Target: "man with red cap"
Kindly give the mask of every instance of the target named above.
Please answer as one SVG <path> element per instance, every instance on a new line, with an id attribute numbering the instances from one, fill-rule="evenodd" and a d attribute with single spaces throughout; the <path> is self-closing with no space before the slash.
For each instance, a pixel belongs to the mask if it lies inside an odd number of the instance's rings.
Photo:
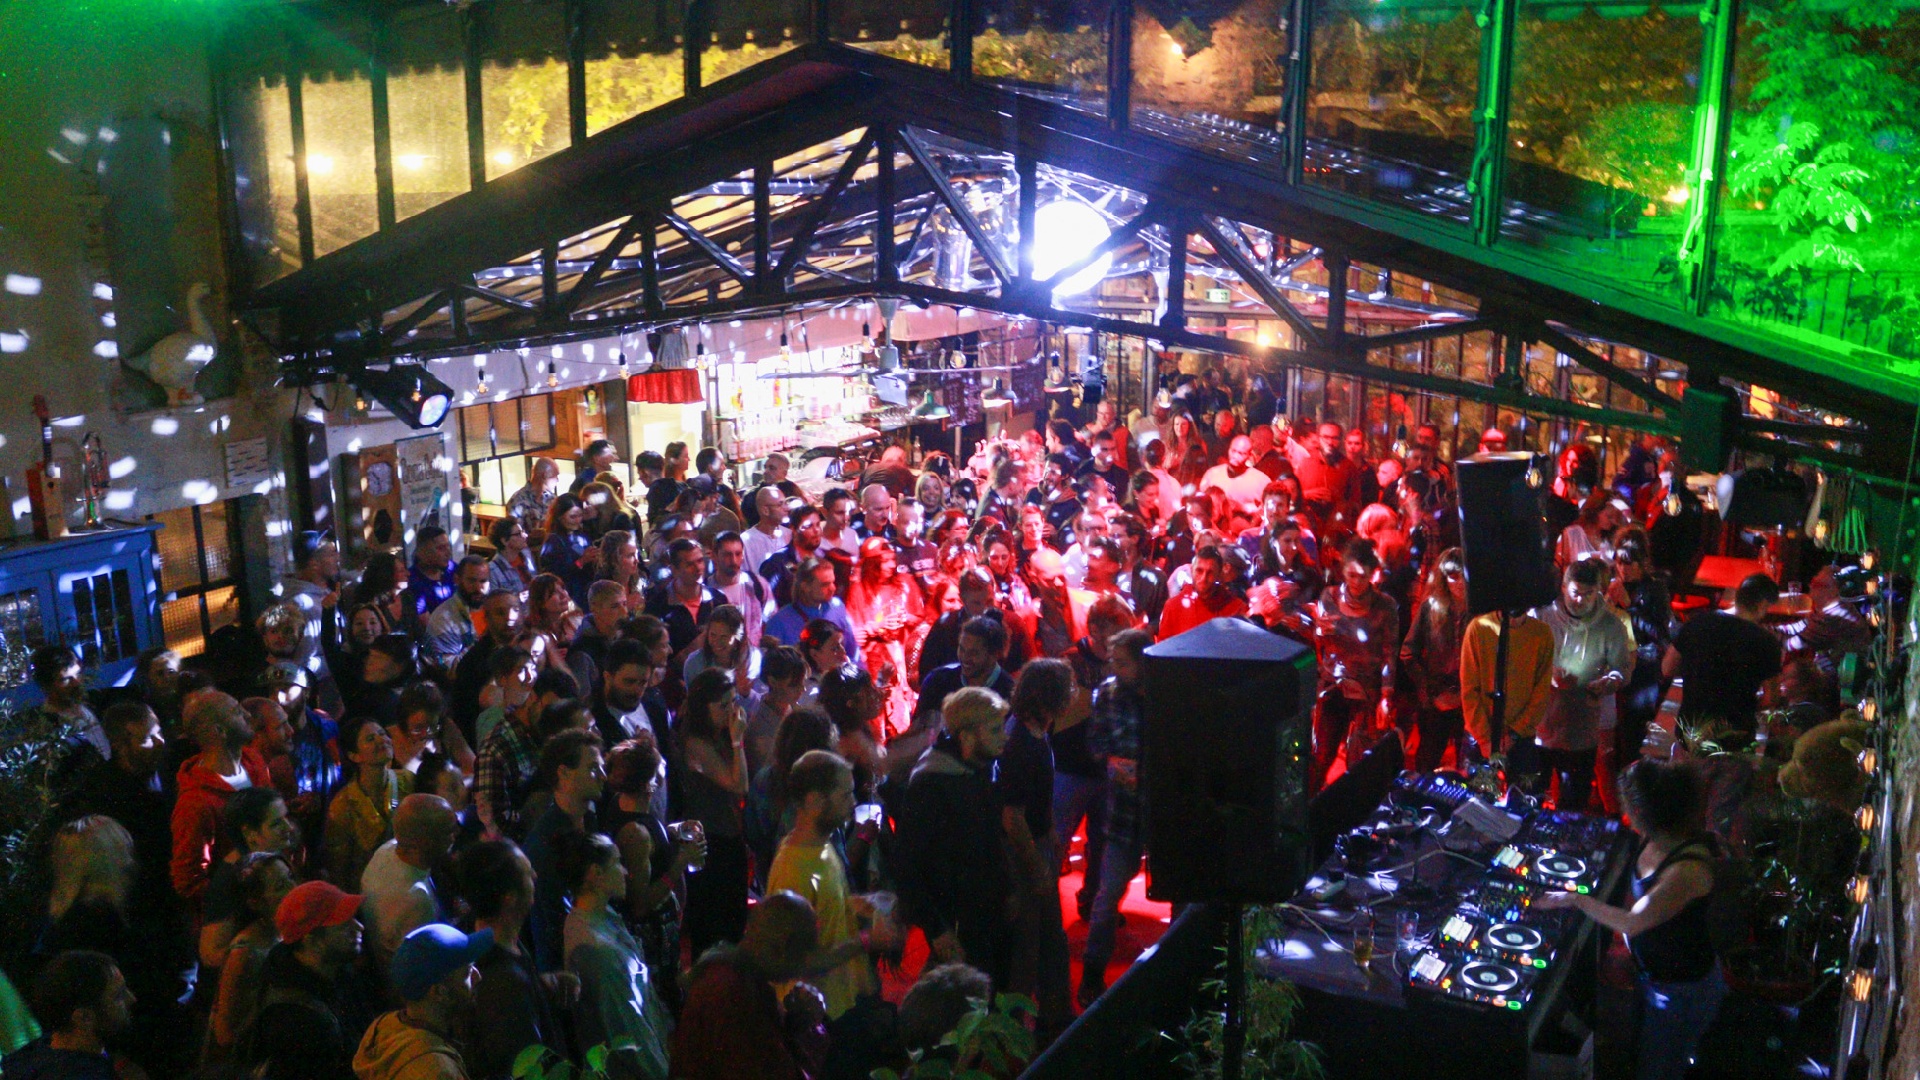
<path id="1" fill-rule="evenodd" d="M 268 954 L 258 1013 L 236 1043 L 237 1064 L 279 1080 L 346 1080 L 353 1076 L 349 1057 L 367 1025 L 365 1015 L 352 998 L 349 974 L 361 948 L 361 925 L 357 917 L 363 898 L 321 880 L 295 886 L 276 909 L 275 921 L 281 940 Z"/>

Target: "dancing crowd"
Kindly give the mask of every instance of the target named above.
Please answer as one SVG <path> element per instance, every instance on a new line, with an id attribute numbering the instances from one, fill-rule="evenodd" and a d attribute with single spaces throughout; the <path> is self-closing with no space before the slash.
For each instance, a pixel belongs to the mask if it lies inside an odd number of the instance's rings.
<path id="1" fill-rule="evenodd" d="M 1558 601 L 1507 618 L 1504 745 L 1489 746 L 1499 619 L 1467 610 L 1453 460 L 1506 446 L 1498 429 L 1446 447 L 1435 425 L 1401 429 L 1390 448 L 1337 424 L 1290 419 L 1259 383 L 1183 375 L 1128 421 L 1107 401 L 1057 407 L 1032 432 L 983 440 L 966 461 L 890 447 L 822 491 L 800 487 L 780 454 L 739 490 L 723 454 L 678 443 L 636 456 L 631 501 L 610 442 L 588 446 L 568 487 L 546 458 L 487 531 L 487 553 L 455 557 L 450 536 L 431 525 L 348 574 L 332 540 L 302 533 L 276 604 L 211 638 L 204 657 L 145 654 L 129 688 L 91 693 L 70 651 L 37 652 L 38 718 L 66 740 L 51 773 L 59 814 L 43 852 L 50 891 L 37 934 L 8 972 L 30 1007 L 5 1077 L 250 1076 L 378 1080 L 515 1076 L 516 1061 L 592 1061 L 626 1077 L 858 1077 L 928 1052 L 991 990 L 1032 994 L 1043 1042 L 1103 993 L 1144 844 L 1142 656 L 1152 644 L 1216 618 L 1245 619 L 1315 648 L 1322 678 L 1313 721 L 1313 783 L 1397 729 L 1421 770 L 1503 754 L 1510 774 L 1567 808 L 1616 810 L 1611 777 L 1635 757 L 1674 678 L 1684 679 L 1682 712 L 1753 731 L 1764 691 L 1814 725 L 1832 713 L 1835 665 L 1868 636 L 1831 568 L 1813 578 L 1811 613 L 1784 631 L 1767 621 L 1779 589 L 1764 575 L 1740 585 L 1732 609 L 1676 618 L 1674 597 L 1699 559 L 1703 516 L 1661 439 L 1641 438 L 1607 478 L 1588 442 L 1573 443 L 1540 491 L 1563 577 Z M 1076 987 L 1060 878 L 1077 863 L 1083 884 L 1066 901 L 1089 926 Z M 906 995 L 884 993 L 917 933 L 928 958 Z"/>

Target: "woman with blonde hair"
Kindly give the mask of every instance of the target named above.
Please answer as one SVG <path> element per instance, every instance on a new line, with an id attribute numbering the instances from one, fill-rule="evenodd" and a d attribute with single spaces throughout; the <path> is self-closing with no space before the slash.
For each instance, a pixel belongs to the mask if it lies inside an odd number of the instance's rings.
<path id="1" fill-rule="evenodd" d="M 613 485 L 601 480 L 595 480 L 583 486 L 580 495 L 586 511 L 585 527 L 588 535 L 596 541 L 613 531 L 619 530 L 633 533 L 641 519 L 635 510 L 627 504 Z"/>

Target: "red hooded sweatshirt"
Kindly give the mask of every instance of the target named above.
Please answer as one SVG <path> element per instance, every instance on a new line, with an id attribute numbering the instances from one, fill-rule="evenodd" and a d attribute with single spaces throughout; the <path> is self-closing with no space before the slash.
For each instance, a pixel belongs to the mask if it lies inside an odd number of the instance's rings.
<path id="1" fill-rule="evenodd" d="M 198 902 L 206 887 L 211 866 L 227 838 L 220 836 L 220 822 L 225 805 L 236 789 L 223 778 L 201 764 L 202 756 L 197 755 L 182 766 L 178 774 L 178 794 L 171 820 L 173 842 L 170 869 L 173 887 L 184 898 Z M 270 786 L 272 781 L 267 765 L 254 749 L 246 747 L 241 750 L 240 762 L 252 786 Z"/>

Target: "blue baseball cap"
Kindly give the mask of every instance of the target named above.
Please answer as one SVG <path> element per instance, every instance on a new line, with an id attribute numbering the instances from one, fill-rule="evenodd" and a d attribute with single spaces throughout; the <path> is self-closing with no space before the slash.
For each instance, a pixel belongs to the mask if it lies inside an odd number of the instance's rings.
<path id="1" fill-rule="evenodd" d="M 392 984 L 406 1002 L 420 1001 L 439 983 L 456 972 L 464 970 L 491 949 L 494 943 L 494 932 L 486 928 L 468 936 L 447 924 L 433 923 L 422 926 L 407 934 L 396 951 L 391 964 Z"/>

